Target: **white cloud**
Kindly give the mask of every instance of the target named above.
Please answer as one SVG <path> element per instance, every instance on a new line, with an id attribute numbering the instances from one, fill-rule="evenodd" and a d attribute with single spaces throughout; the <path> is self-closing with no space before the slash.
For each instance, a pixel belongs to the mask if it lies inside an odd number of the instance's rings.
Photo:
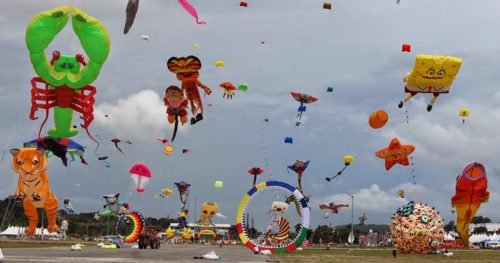
<path id="1" fill-rule="evenodd" d="M 103 103 L 97 106 L 95 110 L 95 120 L 96 124 L 119 137 L 128 138 L 132 137 L 137 138 L 142 138 L 147 141 L 149 141 L 157 136 L 164 137 L 168 137 L 165 131 L 173 131 L 173 126 L 168 123 L 166 117 L 166 106 L 164 106 L 162 99 L 159 94 L 152 90 L 144 90 L 131 95 L 124 99 L 120 99 L 114 103 Z M 182 127 L 179 123 L 179 128 L 178 132 L 184 132 L 189 125 Z"/>

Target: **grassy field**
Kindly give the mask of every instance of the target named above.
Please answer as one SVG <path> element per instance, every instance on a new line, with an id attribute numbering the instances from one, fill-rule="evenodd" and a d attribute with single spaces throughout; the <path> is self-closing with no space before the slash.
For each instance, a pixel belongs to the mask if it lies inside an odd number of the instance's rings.
<path id="1" fill-rule="evenodd" d="M 453 250 L 454 255 L 451 257 L 445 257 L 439 254 L 435 255 L 397 254 L 397 258 L 394 258 L 390 249 L 333 249 L 329 250 L 323 249 L 306 249 L 288 254 L 273 255 L 273 259 L 283 262 L 310 263 L 310 262 L 353 263 L 399 262 L 410 263 L 433 262 L 446 262 L 489 263 L 500 263 L 500 250 Z"/>

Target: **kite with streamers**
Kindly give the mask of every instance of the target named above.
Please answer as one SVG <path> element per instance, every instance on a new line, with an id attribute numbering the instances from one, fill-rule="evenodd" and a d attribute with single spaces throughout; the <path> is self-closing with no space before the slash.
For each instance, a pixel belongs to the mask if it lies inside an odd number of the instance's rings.
<path id="1" fill-rule="evenodd" d="M 206 24 L 206 22 L 200 21 L 199 22 L 198 14 L 195 8 L 190 4 L 188 0 L 178 0 L 178 1 L 187 12 L 196 19 L 196 23 L 199 24 Z"/>
<path id="2" fill-rule="evenodd" d="M 109 141 L 113 142 L 118 151 L 122 153 L 123 154 L 125 154 L 125 152 L 120 148 L 118 144 L 122 142 L 124 143 L 131 144 L 132 144 L 132 142 L 127 140 L 123 141 L 123 140 L 116 138 L 114 138 Z"/>
<path id="3" fill-rule="evenodd" d="M 318 100 L 317 98 L 307 94 L 303 93 L 295 92 L 291 92 L 292 97 L 297 101 L 300 102 L 300 107 L 299 105 L 297 117 L 298 119 L 296 123 L 296 126 L 298 126 L 302 123 L 300 122 L 303 112 L 307 111 L 306 110 L 306 106 L 303 104 L 308 104 L 316 102 Z"/>
<path id="4" fill-rule="evenodd" d="M 481 163 L 475 162 L 467 165 L 464 169 L 461 175 L 457 178 L 456 187 L 456 193 L 451 200 L 452 207 L 455 207 L 457 216 L 456 228 L 460 236 L 465 247 L 468 248 L 469 244 L 469 225 L 481 204 L 488 201 L 489 197 L 489 193 L 487 190 L 487 179 L 485 167 Z"/>

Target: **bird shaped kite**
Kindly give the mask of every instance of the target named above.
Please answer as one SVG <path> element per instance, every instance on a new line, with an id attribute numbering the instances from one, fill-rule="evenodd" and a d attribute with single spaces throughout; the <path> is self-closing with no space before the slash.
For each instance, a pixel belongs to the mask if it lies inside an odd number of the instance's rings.
<path id="1" fill-rule="evenodd" d="M 311 161 L 301 161 L 297 160 L 294 164 L 288 166 L 287 168 L 297 173 L 298 179 L 298 189 L 303 195 L 303 191 L 301 182 L 302 176 L 304 172 L 307 168 L 310 162 Z"/>
<path id="2" fill-rule="evenodd" d="M 345 207 L 349 207 L 349 205 L 347 204 L 336 204 L 333 202 L 328 203 L 330 204 L 320 204 L 319 207 L 322 210 L 327 210 L 331 212 L 332 213 L 338 214 L 340 208 Z"/>
<path id="3" fill-rule="evenodd" d="M 407 167 L 410 163 L 408 157 L 415 149 L 415 145 L 402 145 L 397 137 L 394 137 L 390 142 L 389 146 L 376 152 L 375 155 L 380 158 L 385 160 L 385 168 L 388 172 L 395 164 L 400 164 Z"/>
<path id="4" fill-rule="evenodd" d="M 298 119 L 296 123 L 296 126 L 298 126 L 302 123 L 300 122 L 302 115 L 302 113 L 306 111 L 306 106 L 303 104 L 309 104 L 317 101 L 318 100 L 317 98 L 307 94 L 303 93 L 295 92 L 291 92 L 292 97 L 297 101 L 300 102 L 300 105 L 298 109 L 298 113 L 297 117 Z"/>
<path id="5" fill-rule="evenodd" d="M 469 225 L 481 204 L 488 201 L 489 197 L 489 193 L 487 190 L 487 184 L 488 184 L 485 167 L 481 163 L 475 162 L 467 165 L 464 169 L 461 175 L 457 178 L 456 187 L 456 193 L 451 200 L 452 207 L 455 207 L 457 216 L 456 228 L 460 236 L 465 247 L 468 248 L 469 244 Z"/>

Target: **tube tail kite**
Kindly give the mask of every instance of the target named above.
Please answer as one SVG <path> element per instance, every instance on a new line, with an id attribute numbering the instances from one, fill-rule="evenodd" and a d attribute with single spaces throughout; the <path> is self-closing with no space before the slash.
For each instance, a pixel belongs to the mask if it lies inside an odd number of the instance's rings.
<path id="1" fill-rule="evenodd" d="M 134 22 L 136 15 L 138 11 L 139 5 L 139 0 L 129 0 L 126 9 L 126 21 L 124 29 L 124 34 L 127 34 Z"/>
<path id="2" fill-rule="evenodd" d="M 456 207 L 457 220 L 456 227 L 459 234 L 465 247 L 469 248 L 469 225 L 481 204 L 488 201 L 489 197 L 489 193 L 487 190 L 487 179 L 485 167 L 482 164 L 475 162 L 467 165 L 464 169 L 461 175 L 457 178 L 456 187 L 456 193 L 451 200 L 452 207 Z"/>
<path id="3" fill-rule="evenodd" d="M 195 8 L 190 4 L 188 0 L 178 0 L 178 1 L 187 12 L 196 19 L 196 23 L 199 24 L 206 24 L 206 22 L 200 21 L 199 20 L 197 12 Z"/>

